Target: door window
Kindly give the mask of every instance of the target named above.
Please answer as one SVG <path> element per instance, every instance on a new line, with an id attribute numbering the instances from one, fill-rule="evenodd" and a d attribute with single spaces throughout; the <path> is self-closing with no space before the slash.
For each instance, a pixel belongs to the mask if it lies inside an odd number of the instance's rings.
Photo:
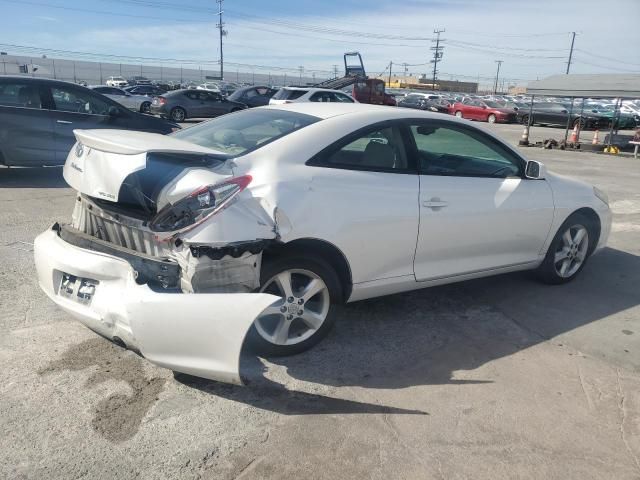
<path id="1" fill-rule="evenodd" d="M 60 111 L 98 115 L 107 115 L 110 105 L 96 95 L 78 89 L 65 87 L 52 87 L 51 91 L 54 103 L 54 109 Z"/>
<path id="2" fill-rule="evenodd" d="M 479 131 L 469 129 L 455 125 L 432 122 L 419 124 L 410 126 L 411 134 L 416 144 L 419 160 L 420 173 L 428 175 L 505 178 L 512 176 L 521 176 L 524 162 L 493 139 Z"/>
<path id="3" fill-rule="evenodd" d="M 312 160 L 310 164 L 330 167 L 363 170 L 385 171 L 402 173 L 406 173 L 408 169 L 407 159 L 401 134 L 397 128 L 389 126 L 376 128 L 362 133 L 348 136 L 341 142 L 322 153 L 317 161 Z"/>
<path id="4" fill-rule="evenodd" d="M 0 83 L 0 105 L 5 106 L 31 108 L 38 109 L 42 108 L 39 87 L 34 84 L 15 82 L 9 83 Z"/>

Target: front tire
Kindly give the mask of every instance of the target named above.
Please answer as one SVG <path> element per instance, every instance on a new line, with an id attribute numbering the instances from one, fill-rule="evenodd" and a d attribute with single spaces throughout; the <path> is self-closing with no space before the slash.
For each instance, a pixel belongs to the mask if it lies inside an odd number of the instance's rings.
<path id="1" fill-rule="evenodd" d="M 291 355 L 303 352 L 311 348 L 327 335 L 335 323 L 334 308 L 333 304 L 341 300 L 341 289 L 339 277 L 331 266 L 320 259 L 311 259 L 294 255 L 267 260 L 262 266 L 260 292 L 270 293 L 282 297 L 281 302 L 267 309 L 255 321 L 249 335 L 249 342 L 258 353 L 266 355 L 281 356 Z"/>
<path id="2" fill-rule="evenodd" d="M 593 224 L 586 216 L 579 214 L 573 214 L 564 222 L 556 234 L 550 246 L 543 262 L 537 269 L 538 277 L 544 282 L 550 284 L 562 284 L 573 280 L 584 267 L 593 249 L 593 245 L 596 240 Z"/>

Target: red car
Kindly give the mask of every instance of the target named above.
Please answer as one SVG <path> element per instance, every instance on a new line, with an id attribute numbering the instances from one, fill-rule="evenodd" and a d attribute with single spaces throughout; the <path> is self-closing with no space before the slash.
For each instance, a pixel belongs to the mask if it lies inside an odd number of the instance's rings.
<path id="1" fill-rule="evenodd" d="M 457 102 L 449 107 L 449 113 L 461 118 L 482 121 L 486 121 L 490 123 L 515 123 L 517 120 L 517 114 L 515 110 L 508 108 L 504 108 L 496 102 L 480 100 L 480 99 L 465 98 L 462 102 Z"/>

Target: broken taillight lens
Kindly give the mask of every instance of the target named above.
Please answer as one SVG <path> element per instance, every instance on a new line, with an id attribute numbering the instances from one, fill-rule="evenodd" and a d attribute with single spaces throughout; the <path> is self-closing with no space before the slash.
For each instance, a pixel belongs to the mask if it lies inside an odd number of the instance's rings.
<path id="1" fill-rule="evenodd" d="M 172 232 L 194 227 L 224 208 L 243 190 L 248 186 L 253 178 L 248 175 L 233 178 L 221 183 L 200 188 L 174 204 L 167 205 L 151 220 L 149 227 L 152 231 L 161 232 Z"/>

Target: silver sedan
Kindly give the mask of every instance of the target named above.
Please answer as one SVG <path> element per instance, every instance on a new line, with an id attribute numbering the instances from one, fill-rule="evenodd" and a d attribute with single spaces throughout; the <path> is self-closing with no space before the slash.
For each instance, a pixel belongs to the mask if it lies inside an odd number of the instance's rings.
<path id="1" fill-rule="evenodd" d="M 147 96 L 132 94 L 122 89 L 116 87 L 102 86 L 91 86 L 90 88 L 95 91 L 108 97 L 129 109 L 143 113 L 149 113 L 151 104 L 151 98 Z"/>

